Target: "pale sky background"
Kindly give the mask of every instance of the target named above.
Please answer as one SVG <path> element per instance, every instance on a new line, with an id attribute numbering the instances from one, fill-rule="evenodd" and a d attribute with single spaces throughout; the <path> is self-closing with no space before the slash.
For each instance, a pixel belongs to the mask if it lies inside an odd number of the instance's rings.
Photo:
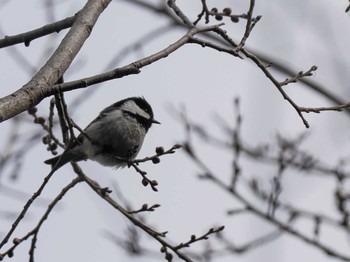
<path id="1" fill-rule="evenodd" d="M 151 104 L 156 117 L 163 125 L 151 127 L 139 156 L 152 155 L 155 147 L 161 145 L 167 148 L 184 139 L 183 127 L 171 114 L 169 108 L 185 106 L 190 118 L 217 134 L 222 134 L 214 124 L 212 115 L 217 112 L 230 122 L 234 118 L 233 99 L 239 95 L 244 118 L 243 127 L 243 138 L 253 144 L 271 141 L 278 132 L 287 137 L 295 137 L 306 130 L 297 114 L 256 66 L 247 60 L 242 60 L 195 45 L 187 45 L 168 57 L 145 68 L 138 74 L 65 94 L 68 105 L 77 97 L 94 89 L 95 93 L 71 113 L 75 121 L 82 127 L 86 126 L 103 108 L 125 97 L 143 95 Z M 114 170 L 90 161 L 81 164 L 86 174 L 106 187 L 117 183 L 125 197 L 138 209 L 143 203 L 163 205 L 156 212 L 144 214 L 147 221 L 161 231 L 168 231 L 169 240 L 180 243 L 188 240 L 191 234 L 202 235 L 212 226 L 226 225 L 225 233 L 238 245 L 271 230 L 271 227 L 250 215 L 233 218 L 225 216 L 225 211 L 238 206 L 237 202 L 213 185 L 197 179 L 198 169 L 182 152 L 163 157 L 159 165 L 146 164 L 141 167 L 159 182 L 159 192 L 155 193 L 148 187 L 143 187 L 139 176 L 132 169 Z M 344 11 L 348 2 L 344 0 L 271 0 L 256 2 L 254 15 L 262 15 L 246 45 L 285 62 L 296 70 L 307 70 L 314 64 L 319 68 L 312 78 L 346 99 L 350 94 L 348 74 L 349 66 L 350 18 Z M 105 261 L 165 261 L 160 253 L 157 258 L 131 257 L 104 236 L 104 230 L 108 230 L 121 237 L 126 233 L 126 219 L 93 193 L 86 185 L 80 184 L 66 195 L 62 202 L 45 223 L 39 234 L 36 252 L 36 261 Z M 111 60 L 123 49 L 149 32 L 169 23 L 167 19 L 129 4 L 124 1 L 113 1 L 100 18 L 83 48 L 65 75 L 65 80 L 69 81 L 103 72 Z M 18 45 L 0 50 L 1 98 L 21 87 L 42 66 L 66 31 L 33 41 L 28 48 Z M 309 138 L 303 147 L 328 163 L 333 164 L 341 157 L 349 156 L 350 122 L 345 113 L 328 112 L 320 114 L 307 114 L 306 119 L 310 122 Z M 331 194 L 335 181 L 312 176 L 306 177 L 291 173 L 284 180 L 283 200 L 296 206 L 330 214 L 335 218 L 334 200 Z M 297 261 L 334 261 L 320 251 L 286 234 L 279 239 L 245 254 L 222 257 L 214 261 L 272 261 L 292 262 Z M 52 21 L 48 20 L 44 0 L 2 1 L 0 5 L 0 38 L 34 29 Z M 28 153 L 20 177 L 15 182 L 9 178 L 10 170 L 4 169 L 0 175 L 1 183 L 31 194 L 36 190 L 50 169 L 42 162 L 51 156 L 40 142 Z M 128 63 L 166 47 L 184 35 L 184 31 L 176 28 L 146 44 L 140 51 L 127 56 L 117 65 L 111 65 L 108 70 Z M 230 156 L 221 152 L 199 144 L 202 158 L 224 179 L 229 178 Z M 285 87 L 287 91 L 300 106 L 329 106 L 327 101 L 298 84 Z M 44 192 L 43 198 L 51 199 L 59 193 L 61 188 L 76 176 L 67 165 L 55 175 Z M 84 5 L 85 1 L 53 1 L 55 8 L 53 16 L 55 21 L 72 15 Z M 46 208 L 35 204 L 14 235 L 19 238 L 34 227 Z M 349 248 L 349 240 L 328 229 L 323 236 L 324 240 L 343 251 Z M 19 212 L 27 199 L 15 200 L 0 192 L 0 209 Z M 267 177 L 275 170 L 249 164 L 243 171 L 258 177 L 268 185 Z M 185 13 L 194 20 L 199 9 L 199 1 L 176 1 Z M 29 240 L 15 250 L 15 257 L 8 261 L 28 261 Z M 246 0 L 233 1 L 220 1 L 220 7 L 230 6 L 239 13 L 247 10 Z M 242 35 L 244 23 L 236 25 L 228 23 L 226 29 L 237 41 Z M 0 218 L 0 236 L 7 232 L 14 219 Z M 147 247 L 159 250 L 159 244 L 139 231 Z M 36 132 L 40 127 L 29 123 L 21 125 L 21 133 Z M 48 116 L 49 98 L 39 105 L 38 115 Z M 11 122 L 1 123 L 0 136 L 7 138 Z M 14 58 L 13 49 L 23 55 L 32 68 Z M 312 233 L 311 223 L 297 224 L 305 232 Z M 205 243 L 201 242 L 192 247 L 196 250 L 205 248 Z M 23 117 L 32 120 L 24 112 Z M 286 78 L 275 73 L 282 80 Z M 3 147 L 6 141 L 0 140 Z"/>

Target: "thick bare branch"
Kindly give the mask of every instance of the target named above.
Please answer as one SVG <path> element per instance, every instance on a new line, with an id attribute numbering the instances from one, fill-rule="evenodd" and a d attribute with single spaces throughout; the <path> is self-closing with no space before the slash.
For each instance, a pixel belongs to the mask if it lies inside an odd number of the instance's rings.
<path id="1" fill-rule="evenodd" d="M 79 12 L 75 21 L 71 28 L 54 53 L 47 62 L 33 78 L 25 85 L 23 87 L 12 94 L 0 99 L 0 122 L 8 119 L 38 104 L 45 96 L 49 87 L 55 84 L 68 68 L 86 40 L 89 36 L 99 16 L 112 0 L 89 0 L 80 12 Z"/>

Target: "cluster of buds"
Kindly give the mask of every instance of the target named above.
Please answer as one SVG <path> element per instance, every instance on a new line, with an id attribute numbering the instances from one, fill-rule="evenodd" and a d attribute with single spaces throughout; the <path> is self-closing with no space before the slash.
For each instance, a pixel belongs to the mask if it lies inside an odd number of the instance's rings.
<path id="1" fill-rule="evenodd" d="M 239 22 L 239 17 L 235 15 L 232 15 L 232 9 L 229 7 L 224 8 L 220 13 L 218 9 L 218 8 L 215 7 L 211 9 L 210 14 L 215 16 L 215 19 L 219 21 L 223 20 L 223 17 L 230 17 L 231 21 L 235 23 Z"/>

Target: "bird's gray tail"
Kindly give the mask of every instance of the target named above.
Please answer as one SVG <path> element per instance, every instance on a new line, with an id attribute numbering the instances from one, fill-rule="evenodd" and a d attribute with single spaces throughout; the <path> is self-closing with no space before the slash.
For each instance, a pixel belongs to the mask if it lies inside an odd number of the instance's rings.
<path id="1" fill-rule="evenodd" d="M 72 162 L 77 162 L 82 160 L 86 160 L 86 156 L 82 153 L 72 152 L 70 151 L 49 159 L 43 162 L 46 164 L 51 165 L 52 169 L 58 169 L 69 162 L 74 161 Z"/>

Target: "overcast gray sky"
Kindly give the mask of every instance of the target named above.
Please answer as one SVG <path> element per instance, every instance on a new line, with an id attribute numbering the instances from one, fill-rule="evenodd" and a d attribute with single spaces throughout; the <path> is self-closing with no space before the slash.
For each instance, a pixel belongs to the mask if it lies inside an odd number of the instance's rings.
<path id="1" fill-rule="evenodd" d="M 65 94 L 68 105 L 78 97 L 94 89 L 93 95 L 87 97 L 72 113 L 75 120 L 82 127 L 86 125 L 105 107 L 125 97 L 142 95 L 151 103 L 155 116 L 163 125 L 151 127 L 139 156 L 151 155 L 156 146 L 169 147 L 184 140 L 183 126 L 171 113 L 171 108 L 181 108 L 185 106 L 190 119 L 200 123 L 216 134 L 220 134 L 212 119 L 215 112 L 229 121 L 233 118 L 233 97 L 240 97 L 244 119 L 243 128 L 243 137 L 253 144 L 269 141 L 279 132 L 288 137 L 294 137 L 306 130 L 297 114 L 256 66 L 246 60 L 242 60 L 195 45 L 186 45 L 168 57 L 143 69 L 141 73 Z M 130 169 L 113 170 L 89 161 L 80 164 L 87 174 L 109 188 L 116 182 L 124 195 L 136 208 L 145 203 L 163 205 L 155 212 L 145 214 L 147 221 L 161 231 L 169 231 L 168 238 L 175 242 L 185 242 L 192 234 L 201 235 L 211 227 L 224 224 L 226 233 L 237 243 L 241 243 L 270 230 L 270 226 L 251 216 L 233 219 L 225 215 L 226 210 L 237 206 L 236 202 L 213 185 L 197 179 L 198 169 L 182 152 L 164 157 L 159 165 L 146 164 L 142 166 L 159 184 L 159 192 L 155 193 L 148 187 L 142 187 L 139 176 Z M 350 38 L 350 15 L 344 14 L 347 1 L 309 0 L 272 0 L 268 1 L 257 1 L 254 13 L 262 15 L 246 45 L 281 60 L 296 70 L 308 70 L 313 64 L 318 66 L 317 72 L 311 78 L 343 97 L 349 97 L 348 59 Z M 86 185 L 80 184 L 66 196 L 57 210 L 52 213 L 40 232 L 36 252 L 36 261 L 159 261 L 154 258 L 135 258 L 127 255 L 104 235 L 104 230 L 108 230 L 121 237 L 126 233 L 125 219 L 98 197 Z M 119 52 L 149 32 L 169 23 L 166 19 L 122 1 L 113 1 L 100 18 L 83 48 L 65 75 L 66 81 L 82 78 L 121 66 L 166 47 L 186 33 L 179 29 L 170 31 L 148 43 L 140 50 L 127 55 L 120 63 L 106 67 Z M 0 55 L 1 97 L 7 95 L 21 87 L 42 66 L 67 31 L 58 33 L 32 42 L 29 47 L 19 45 L 1 50 Z M 330 112 L 319 114 L 307 114 L 306 118 L 310 122 L 309 137 L 304 147 L 329 163 L 335 163 L 340 157 L 349 155 L 349 118 L 343 113 Z M 336 215 L 329 187 L 330 181 L 291 174 L 285 179 L 283 199 L 300 207 Z M 315 261 L 322 262 L 331 260 L 320 251 L 286 234 L 276 241 L 238 257 L 222 257 L 215 261 Z M 44 0 L 13 0 L 0 3 L 0 38 L 34 29 L 49 22 Z M 50 169 L 41 162 L 50 157 L 43 144 L 38 143 L 26 158 L 23 170 L 18 180 L 12 181 L 5 171 L 1 176 L 1 183 L 31 194 L 36 190 Z M 200 155 L 224 178 L 229 178 L 230 156 L 199 144 Z M 301 106 L 326 106 L 330 104 L 301 85 L 286 86 L 287 93 Z M 42 195 L 46 199 L 53 198 L 75 175 L 67 165 L 59 171 Z M 85 1 L 53 1 L 55 6 L 53 19 L 58 20 L 72 15 L 84 5 Z M 37 204 L 14 236 L 20 237 L 30 229 L 46 209 Z M 26 200 L 14 200 L 5 195 L 0 197 L 0 207 L 13 211 L 20 211 Z M 348 241 L 332 231 L 327 231 L 326 240 L 343 250 L 348 249 Z M 198 1 L 176 1 L 193 20 L 200 7 Z M 16 249 L 13 261 L 27 261 L 30 240 Z M 246 1 L 220 1 L 220 7 L 231 6 L 233 10 L 246 11 Z M 246 170 L 250 175 L 268 176 L 271 170 L 250 165 Z M 227 24 L 227 31 L 237 39 L 241 38 L 244 26 Z M 161 246 L 140 231 L 145 244 L 157 251 Z M 0 234 L 4 234 L 12 223 L 12 219 L 1 219 Z M 49 102 L 48 98 L 38 106 L 40 115 L 47 115 Z M 22 126 L 22 132 L 34 132 L 41 127 L 29 123 Z M 1 124 L 0 136 L 5 138 L 10 126 L 10 122 Z M 312 231 L 311 224 L 299 224 L 300 229 Z M 196 251 L 204 248 L 204 242 L 193 246 Z M 24 57 L 25 61 L 19 60 L 16 53 Z M 3 146 L 7 141 L 0 141 Z"/>

